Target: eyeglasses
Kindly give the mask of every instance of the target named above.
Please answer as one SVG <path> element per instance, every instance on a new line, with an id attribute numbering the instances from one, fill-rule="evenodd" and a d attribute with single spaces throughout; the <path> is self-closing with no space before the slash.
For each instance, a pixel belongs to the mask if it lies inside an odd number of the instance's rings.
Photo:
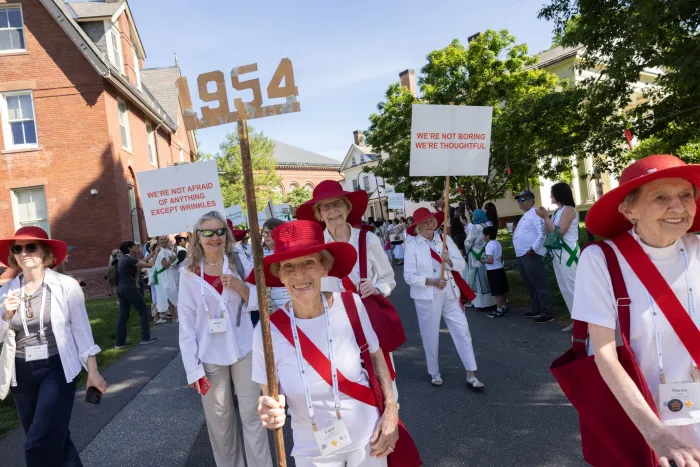
<path id="1" fill-rule="evenodd" d="M 518 198 L 517 201 L 519 203 L 523 203 L 532 198 L 528 198 L 522 197 L 524 198 Z"/>
<path id="2" fill-rule="evenodd" d="M 345 204 L 343 200 L 339 199 L 335 201 L 330 203 L 321 204 L 320 206 L 320 210 L 324 212 L 326 212 L 332 209 L 333 208 L 338 209 L 342 208 Z"/>
<path id="3" fill-rule="evenodd" d="M 215 235 L 219 237 L 225 237 L 227 228 L 220 228 L 218 229 L 206 229 L 198 230 L 199 233 L 204 237 L 209 238 Z"/>
<path id="4" fill-rule="evenodd" d="M 29 243 L 31 244 L 21 245 L 15 245 L 11 246 L 10 250 L 13 254 L 17 255 L 21 254 L 24 249 L 28 254 L 29 254 L 33 253 L 37 251 L 39 247 L 38 243 Z"/>

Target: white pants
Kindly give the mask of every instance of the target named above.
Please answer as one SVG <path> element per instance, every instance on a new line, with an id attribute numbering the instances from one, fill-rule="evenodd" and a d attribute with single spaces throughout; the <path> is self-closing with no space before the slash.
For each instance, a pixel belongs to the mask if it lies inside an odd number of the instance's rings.
<path id="1" fill-rule="evenodd" d="M 394 246 L 394 257 L 399 260 L 404 259 L 404 249 L 402 244 L 398 244 Z"/>
<path id="2" fill-rule="evenodd" d="M 159 313 L 165 313 L 169 311 L 169 306 L 168 302 L 170 302 L 173 306 L 177 306 L 177 290 L 174 289 L 174 287 L 167 287 L 164 285 L 156 285 L 155 288 L 157 292 L 158 299 L 156 304 Z"/>
<path id="3" fill-rule="evenodd" d="M 295 456 L 294 459 L 297 467 L 387 467 L 387 457 L 379 458 L 370 456 L 371 447 L 368 443 L 365 447 L 347 453 L 330 455 L 325 457 L 314 457 L 314 458 Z"/>
<path id="4" fill-rule="evenodd" d="M 252 356 L 248 355 L 231 366 L 223 366 L 204 363 L 204 370 L 211 387 L 206 395 L 202 399 L 209 436 L 217 467 L 244 467 L 247 463 L 247 467 L 273 467 L 266 430 L 262 426 L 257 410 L 258 399 L 261 394 L 260 385 L 252 381 Z M 244 457 L 244 447 L 240 442 L 240 435 L 233 400 L 234 389 L 238 399 L 245 449 L 245 460 Z"/>
<path id="5" fill-rule="evenodd" d="M 444 292 L 434 293 L 433 300 L 414 299 L 420 331 L 426 357 L 428 373 L 433 376 L 439 372 L 438 353 L 441 316 L 444 319 L 466 371 L 476 371 L 477 369 L 468 323 L 465 315 L 449 283 Z"/>
<path id="6" fill-rule="evenodd" d="M 577 263 L 573 262 L 571 266 L 567 266 L 569 255 L 566 251 L 562 251 L 561 263 L 556 256 L 553 261 L 553 265 L 557 283 L 568 309 L 570 314 L 573 308 L 573 304 L 575 281 L 577 267 Z"/>

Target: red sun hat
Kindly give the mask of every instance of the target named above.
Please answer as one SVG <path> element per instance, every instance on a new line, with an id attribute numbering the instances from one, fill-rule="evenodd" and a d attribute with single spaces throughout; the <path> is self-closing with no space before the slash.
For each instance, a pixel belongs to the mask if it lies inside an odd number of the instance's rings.
<path id="1" fill-rule="evenodd" d="M 323 231 L 317 221 L 298 220 L 284 223 L 273 230 L 271 234 L 274 241 L 274 253 L 263 258 L 266 286 L 271 287 L 285 287 L 278 278 L 271 273 L 271 265 L 286 260 L 314 254 L 323 250 L 328 250 L 335 259 L 332 267 L 328 274 L 330 276 L 342 278 L 348 275 L 354 267 L 357 260 L 357 253 L 355 249 L 350 243 L 342 242 L 325 243 Z M 254 277 L 252 273 L 247 280 L 254 284 Z"/>
<path id="2" fill-rule="evenodd" d="M 235 229 L 233 225 L 231 220 L 227 219 L 227 224 L 233 236 L 235 241 L 239 242 L 245 238 L 247 236 L 248 232 L 247 230 L 241 230 Z"/>
<path id="3" fill-rule="evenodd" d="M 55 263 L 50 268 L 56 268 L 65 261 L 68 253 L 68 245 L 62 241 L 49 239 L 48 234 L 41 228 L 33 226 L 21 227 L 11 238 L 0 239 L 0 261 L 9 266 L 10 248 L 15 241 L 37 241 L 46 244 L 50 249 L 55 259 Z"/>
<path id="4" fill-rule="evenodd" d="M 595 235 L 604 238 L 614 238 L 631 229 L 632 225 L 623 214 L 618 211 L 618 207 L 628 194 L 645 184 L 662 178 L 679 178 L 687 180 L 696 187 L 700 188 L 700 164 L 687 164 L 675 156 L 669 155 L 652 155 L 638 160 L 622 171 L 619 186 L 608 192 L 592 205 L 585 218 L 586 228 Z M 697 201 L 698 211 L 689 232 L 696 232 L 700 230 L 700 201 Z"/>
<path id="5" fill-rule="evenodd" d="M 299 220 L 306 220 L 319 222 L 315 216 L 313 206 L 324 199 L 346 197 L 352 205 L 351 210 L 347 217 L 346 222 L 352 225 L 359 223 L 367 208 L 369 200 L 368 194 L 365 191 L 361 190 L 351 192 L 345 191 L 339 182 L 331 180 L 325 180 L 317 185 L 313 192 L 313 198 L 299 206 L 296 211 L 296 218 Z"/>
<path id="6" fill-rule="evenodd" d="M 408 235 L 415 236 L 417 235 L 416 228 L 420 223 L 432 217 L 436 218 L 437 224 L 436 229 L 440 227 L 443 223 L 444 219 L 444 211 L 434 212 L 424 207 L 421 207 L 415 211 L 413 215 L 414 223 L 407 228 L 406 231 Z"/>

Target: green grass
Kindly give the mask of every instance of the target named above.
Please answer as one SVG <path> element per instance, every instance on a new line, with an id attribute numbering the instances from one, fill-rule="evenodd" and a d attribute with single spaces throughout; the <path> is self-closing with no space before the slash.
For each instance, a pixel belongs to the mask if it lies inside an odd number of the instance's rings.
<path id="1" fill-rule="evenodd" d="M 524 282 L 518 270 L 515 267 L 506 271 L 510 291 L 508 295 L 508 306 L 526 309 L 528 312 L 530 308 L 530 298 Z M 569 320 L 569 313 L 559 289 L 553 269 L 548 268 L 550 288 L 552 295 L 553 305 L 555 310 L 554 315 L 555 319 L 561 321 L 565 321 Z M 512 234 L 508 233 L 504 228 L 498 231 L 498 239 L 503 248 L 503 257 L 507 268 L 515 265 L 516 259 L 512 241 Z M 579 243 L 581 247 L 585 245 L 588 239 L 586 233 L 585 226 L 582 221 L 579 225 Z"/>
<path id="2" fill-rule="evenodd" d="M 118 360 L 129 348 L 117 350 L 113 348 L 116 341 L 116 329 L 118 314 L 118 307 L 116 297 L 108 297 L 110 298 L 87 300 L 86 305 L 95 342 L 102 350 L 97 356 L 98 370 L 102 370 Z M 19 420 L 11 392 L 4 401 L 0 401 L 0 437 L 18 426 Z M 133 345 L 141 341 L 138 315 L 133 308 L 127 326 L 127 341 Z M 79 388 L 85 384 L 86 378 L 86 371 L 82 371 L 79 377 L 78 384 Z M 150 309 L 150 300 L 147 295 L 147 300 Z"/>

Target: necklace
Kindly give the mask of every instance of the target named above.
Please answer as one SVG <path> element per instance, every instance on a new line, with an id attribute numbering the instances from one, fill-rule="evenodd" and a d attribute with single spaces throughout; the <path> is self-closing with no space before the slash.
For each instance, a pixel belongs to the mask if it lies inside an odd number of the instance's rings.
<path id="1" fill-rule="evenodd" d="M 209 262 L 205 260 L 205 262 L 207 265 L 214 266 L 218 266 L 222 264 L 223 264 L 224 260 L 223 257 L 219 262 L 213 263 Z"/>
<path id="2" fill-rule="evenodd" d="M 32 319 L 34 318 L 34 314 L 32 308 L 32 299 L 37 295 L 38 291 L 38 290 L 31 294 L 26 294 L 26 291 L 25 293 L 24 302 L 25 300 L 25 305 L 26 315 L 28 319 Z M 43 282 L 40 288 L 40 290 L 43 286 Z"/>

